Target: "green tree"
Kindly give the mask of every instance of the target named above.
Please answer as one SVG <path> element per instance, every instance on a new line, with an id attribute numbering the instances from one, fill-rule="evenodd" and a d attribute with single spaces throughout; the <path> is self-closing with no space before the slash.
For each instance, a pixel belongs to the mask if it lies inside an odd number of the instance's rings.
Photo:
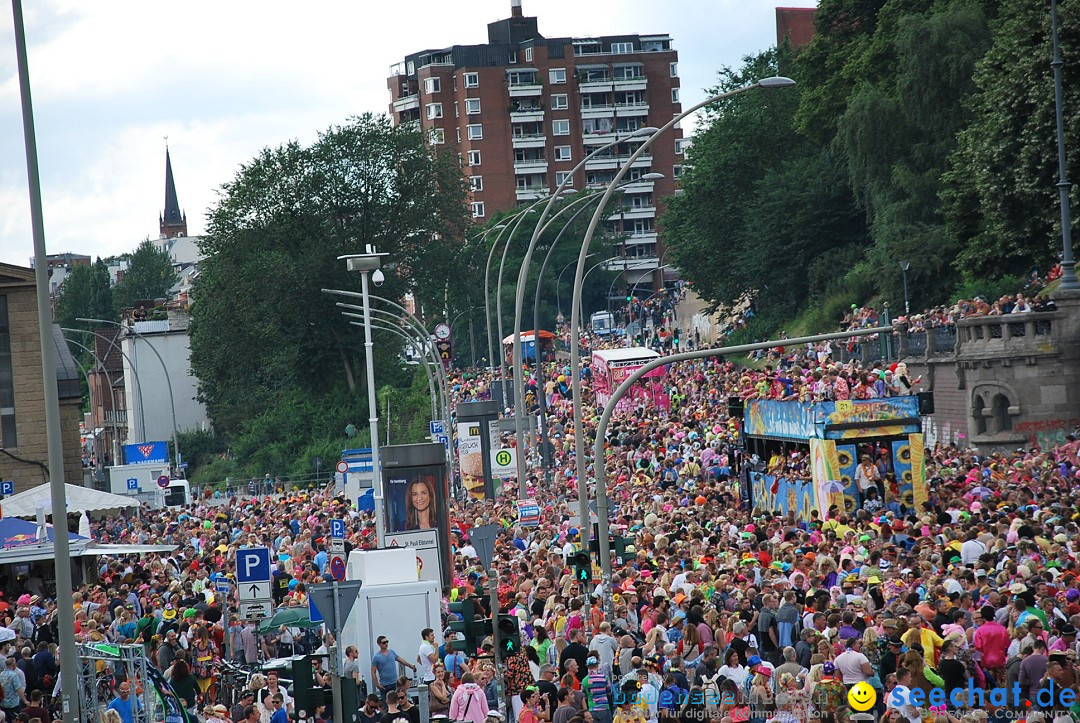
<path id="1" fill-rule="evenodd" d="M 1060 248 L 1060 221 L 1057 188 L 1057 158 L 1053 80 L 1050 66 L 1052 51 L 1048 3 L 1002 0 L 999 18 L 993 23 L 993 44 L 976 66 L 974 77 L 977 92 L 972 99 L 974 120 L 961 134 L 942 193 L 949 231 L 962 246 L 956 264 L 967 279 L 992 278 L 1049 267 Z M 1080 67 L 1073 61 L 1080 46 L 1080 1 L 1060 0 L 1059 7 L 1061 52 L 1066 61 L 1063 73 L 1065 131 L 1069 177 L 1074 180 L 1080 171 L 1080 118 L 1075 109 L 1080 106 Z M 1073 204 L 1079 199 L 1074 189 Z"/>
<path id="2" fill-rule="evenodd" d="M 247 428 L 264 427 L 259 418 L 276 419 L 287 413 L 286 402 L 301 396 L 323 409 L 343 392 L 361 406 L 339 416 L 357 423 L 366 395 L 355 393 L 363 348 L 361 336 L 321 288 L 360 290 L 360 274 L 348 272 L 339 255 L 362 252 L 367 243 L 386 253 L 384 285 L 372 291 L 395 300 L 412 291 L 420 308 L 442 308 L 446 295 L 446 278 L 456 278 L 461 260 L 452 250 L 467 225 L 465 184 L 455 154 L 429 149 L 417 128 L 393 127 L 387 118 L 366 115 L 323 132 L 309 148 L 293 142 L 260 153 L 223 186 L 220 202 L 209 212 L 208 231 L 200 245 L 205 257 L 194 290 L 191 336 L 193 371 L 200 380 L 200 393 L 216 425 L 242 457 L 233 437 Z M 374 348 L 381 382 L 407 383 L 412 375 L 399 371 L 400 344 L 386 336 Z M 291 444 L 279 437 L 269 445 Z"/>
<path id="3" fill-rule="evenodd" d="M 146 238 L 128 258 L 128 267 L 125 271 L 123 277 L 114 290 L 114 297 L 117 310 L 130 308 L 139 300 L 163 298 L 176 282 L 177 276 L 168 253 L 158 248 L 154 242 Z"/>
<path id="4" fill-rule="evenodd" d="M 709 112 L 705 129 L 695 136 L 681 180 L 683 193 L 669 200 L 662 222 L 671 258 L 701 296 L 714 304 L 727 303 L 749 290 L 758 291 L 758 310 L 777 323 L 815 294 L 823 293 L 860 254 L 866 231 L 843 176 L 843 161 L 795 129 L 794 118 L 800 102 L 799 87 L 770 91 L 755 90 L 735 96 Z M 723 69 L 718 92 L 737 88 L 792 67 L 787 47 L 746 58 L 741 70 Z"/>
<path id="5" fill-rule="evenodd" d="M 119 319 L 114 310 L 110 273 L 104 261 L 99 258 L 94 264 L 85 266 L 74 266 L 61 285 L 56 305 L 56 320 L 64 327 L 89 328 L 95 325 L 76 321 L 79 318 L 97 318 L 109 320 Z"/>

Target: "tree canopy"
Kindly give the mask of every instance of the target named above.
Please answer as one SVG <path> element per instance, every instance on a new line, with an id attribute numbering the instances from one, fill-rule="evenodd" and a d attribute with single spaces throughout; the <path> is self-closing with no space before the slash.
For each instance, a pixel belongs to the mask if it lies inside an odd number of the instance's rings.
<path id="1" fill-rule="evenodd" d="M 666 241 L 684 276 L 713 304 L 727 303 L 748 289 L 759 289 L 758 310 L 776 324 L 821 304 L 887 302 L 900 309 L 904 297 L 899 261 L 910 261 L 909 285 L 914 308 L 947 301 L 954 291 L 1051 268 L 1060 246 L 1049 5 L 1018 0 L 820 0 L 813 41 L 798 54 L 783 47 L 746 58 L 741 69 L 722 68 L 718 92 L 776 73 L 792 76 L 799 86 L 781 91 L 751 91 L 713 107 L 688 154 L 681 195 L 671 199 L 662 221 Z M 1073 112 L 1080 99 L 1074 51 L 1080 47 L 1080 0 L 1059 0 L 1069 177 L 1080 171 L 1080 116 Z"/>
<path id="2" fill-rule="evenodd" d="M 165 298 L 177 279 L 177 275 L 173 267 L 171 258 L 167 252 L 159 248 L 153 241 L 145 239 L 128 258 L 128 266 L 113 293 L 117 310 L 131 308 L 138 300 Z"/>

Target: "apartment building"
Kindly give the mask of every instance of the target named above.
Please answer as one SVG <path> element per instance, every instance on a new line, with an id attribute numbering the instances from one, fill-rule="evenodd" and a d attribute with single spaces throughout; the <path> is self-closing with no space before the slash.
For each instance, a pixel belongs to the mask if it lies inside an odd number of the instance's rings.
<path id="1" fill-rule="evenodd" d="M 603 188 L 644 138 L 631 136 L 637 129 L 662 126 L 681 110 L 677 55 L 667 34 L 547 38 L 539 33 L 537 18 L 523 16 L 520 0 L 511 0 L 511 17 L 488 24 L 488 44 L 455 46 L 412 53 L 391 68 L 387 86 L 391 94 L 390 111 L 395 124 L 417 123 L 432 143 L 456 146 L 471 186 L 471 215 L 482 224 L 494 214 L 549 195 L 587 154 L 617 139 L 618 144 L 587 162 L 571 181 L 573 189 Z M 634 165 L 626 179 L 634 180 L 651 173 L 663 174 L 662 180 L 641 180 L 624 186 L 620 211 L 608 223 L 627 238 L 619 260 L 611 269 L 624 271 L 626 284 L 663 285 L 656 220 L 664 198 L 673 194 L 683 152 L 682 130 L 674 129 L 658 139 Z"/>

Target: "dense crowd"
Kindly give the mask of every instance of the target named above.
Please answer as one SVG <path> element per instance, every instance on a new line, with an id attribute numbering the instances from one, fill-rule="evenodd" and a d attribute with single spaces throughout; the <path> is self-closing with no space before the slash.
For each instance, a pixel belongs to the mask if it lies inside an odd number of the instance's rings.
<path id="1" fill-rule="evenodd" d="M 1077 690 L 1080 593 L 1076 555 L 1080 514 L 1080 444 L 1071 436 L 1052 449 L 1029 448 L 992 456 L 947 446 L 926 451 L 929 500 L 921 510 L 889 505 L 888 467 L 870 459 L 864 477 L 884 500 L 809 520 L 755 508 L 738 479 L 742 458 L 738 424 L 728 417 L 728 398 L 788 400 L 847 399 L 910 393 L 917 384 L 903 369 L 836 363 L 825 346 L 773 350 L 766 370 L 748 371 L 723 358 L 672 366 L 663 379 L 672 407 L 661 410 L 643 397 L 608 428 L 606 460 L 614 532 L 634 539 L 634 552 L 615 564 L 613 578 L 583 584 L 573 577 L 569 558 L 581 549 L 569 365 L 546 363 L 539 378 L 529 374 L 530 401 L 544 394 L 553 448 L 553 483 L 547 485 L 532 458 L 529 492 L 541 507 L 540 524 L 526 529 L 517 524 L 513 483 L 493 501 L 458 497 L 451 501 L 453 586 L 444 592 L 444 630 L 417 629 L 414 640 L 386 641 L 373 661 L 357 660 L 355 647 L 346 650 L 345 676 L 358 684 L 370 667 L 377 685 L 361 696 L 360 721 L 420 721 L 412 683 L 426 681 L 432 714 L 479 723 L 496 718 L 524 723 L 648 723 L 709 720 L 740 723 L 850 720 L 849 691 L 862 682 L 874 690 L 873 712 L 889 722 L 973 723 L 987 719 L 1040 721 L 1076 716 L 1078 708 L 1042 691 Z M 275 674 L 252 673 L 240 702 L 231 709 L 206 705 L 220 679 L 223 658 L 251 666 L 296 652 L 326 653 L 329 636 L 286 625 L 264 631 L 227 613 L 213 583 L 235 568 L 236 550 L 246 545 L 271 547 L 276 557 L 272 597 L 277 607 L 306 607 L 308 585 L 326 580 L 328 521 L 344 517 L 351 549 L 374 547 L 375 522 L 332 490 L 284 491 L 257 485 L 245 496 L 95 521 L 92 535 L 100 541 L 176 545 L 176 552 L 101 559 L 92 581 L 75 591 L 76 632 L 79 640 L 140 643 L 189 709 L 208 721 L 278 723 L 299 712 Z M 9 586 L 0 610 L 15 639 L 0 644 L 0 706 L 8 720 L 47 721 L 57 674 L 55 606 L 44 580 L 24 577 Z M 500 609 L 518 617 L 524 648 L 498 669 L 489 647 L 456 653 L 449 649 L 449 602 L 485 590 L 489 580 L 468 537 L 473 526 L 494 522 L 502 526 L 493 564 Z M 489 398 L 492 379 L 484 369 L 450 372 L 454 403 Z M 929 703 L 932 690 L 1016 688 L 1020 694 L 1003 701 Z M 110 707 L 122 723 L 132 720 L 131 683 L 118 680 Z M 762 461 L 786 472 L 807 473 L 799 454 Z M 597 418 L 586 378 L 585 438 L 594 435 Z M 322 708 L 307 715 L 325 721 L 331 714 Z M 610 341 L 589 338 L 594 348 Z"/>

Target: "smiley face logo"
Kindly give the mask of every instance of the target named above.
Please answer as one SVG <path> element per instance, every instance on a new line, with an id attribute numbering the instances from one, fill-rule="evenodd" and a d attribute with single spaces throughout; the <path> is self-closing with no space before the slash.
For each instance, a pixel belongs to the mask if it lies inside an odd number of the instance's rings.
<path id="1" fill-rule="evenodd" d="M 848 693 L 848 699 L 849 705 L 854 711 L 863 712 L 870 710 L 875 705 L 877 695 L 875 690 L 872 686 L 865 682 L 859 682 L 852 687 Z"/>

